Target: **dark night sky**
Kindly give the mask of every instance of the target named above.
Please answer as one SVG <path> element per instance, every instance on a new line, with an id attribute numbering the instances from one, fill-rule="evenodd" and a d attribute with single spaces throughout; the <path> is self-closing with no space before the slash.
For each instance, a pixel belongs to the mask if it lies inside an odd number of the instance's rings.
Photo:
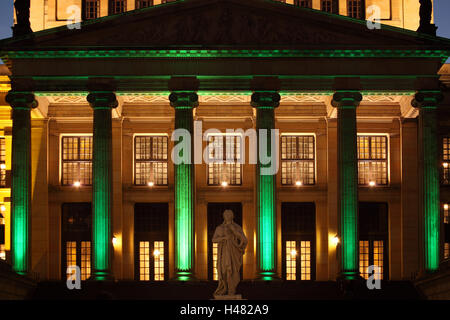
<path id="1" fill-rule="evenodd" d="M 450 0 L 434 0 L 434 5 L 435 23 L 438 27 L 437 34 L 440 36 L 450 38 Z M 13 23 L 13 0 L 1 0 L 0 9 L 0 39 L 6 38 L 11 36 L 11 27 Z"/>

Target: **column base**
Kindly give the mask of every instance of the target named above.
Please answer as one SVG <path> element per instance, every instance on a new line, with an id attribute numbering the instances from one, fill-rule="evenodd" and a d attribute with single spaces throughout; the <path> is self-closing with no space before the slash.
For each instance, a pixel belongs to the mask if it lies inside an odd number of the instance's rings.
<path id="1" fill-rule="evenodd" d="M 358 292 L 361 292 L 367 288 L 366 284 L 366 280 L 359 275 L 359 273 L 351 272 L 342 272 L 337 279 L 337 285 L 339 289 L 344 296 L 348 298 L 355 298 L 358 296 Z"/>
<path id="2" fill-rule="evenodd" d="M 96 281 L 113 282 L 114 280 L 114 276 L 109 272 L 94 272 L 88 280 L 89 281 Z"/>
<path id="3" fill-rule="evenodd" d="M 255 281 L 282 281 L 282 280 L 276 272 L 269 271 L 265 271 L 263 272 L 259 272 Z"/>
<path id="4" fill-rule="evenodd" d="M 196 281 L 198 280 L 195 276 L 193 272 L 185 271 L 178 271 L 180 272 L 176 272 L 175 276 L 170 280 L 175 282 L 178 281 L 184 281 L 182 282 L 189 281 Z"/>

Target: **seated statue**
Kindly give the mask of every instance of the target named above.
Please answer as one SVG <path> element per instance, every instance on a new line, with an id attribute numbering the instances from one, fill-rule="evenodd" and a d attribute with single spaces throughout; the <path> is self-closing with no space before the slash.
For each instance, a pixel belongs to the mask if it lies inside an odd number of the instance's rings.
<path id="1" fill-rule="evenodd" d="M 217 267 L 219 284 L 214 294 L 215 297 L 220 296 L 235 296 L 237 286 L 240 280 L 240 269 L 242 265 L 243 256 L 248 242 L 246 237 L 241 227 L 233 221 L 234 213 L 230 210 L 225 210 L 223 214 L 224 222 L 216 228 L 212 241 L 218 243 L 218 248 Z"/>

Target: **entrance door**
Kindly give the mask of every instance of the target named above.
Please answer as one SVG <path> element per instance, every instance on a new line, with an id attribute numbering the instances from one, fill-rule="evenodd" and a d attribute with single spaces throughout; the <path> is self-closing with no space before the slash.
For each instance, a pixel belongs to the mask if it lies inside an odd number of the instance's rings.
<path id="1" fill-rule="evenodd" d="M 91 203 L 66 203 L 62 205 L 61 242 L 62 240 L 61 249 L 61 271 L 62 279 L 66 279 L 68 275 L 67 272 L 67 267 L 72 266 L 79 266 L 81 273 L 81 280 L 87 280 L 91 274 L 91 249 L 92 227 L 92 222 Z"/>
<path id="2" fill-rule="evenodd" d="M 316 245 L 315 216 L 315 203 L 282 203 L 282 261 L 283 279 L 291 281 L 315 280 L 315 249 Z"/>
<path id="3" fill-rule="evenodd" d="M 380 280 L 388 279 L 388 207 L 387 203 L 361 202 L 359 204 L 359 217 L 358 221 L 359 227 L 359 259 L 360 273 L 363 278 L 367 279 L 370 275 L 368 272 L 368 267 L 372 265 L 378 266 L 380 270 Z M 379 279 L 377 274 L 375 279 Z"/>
<path id="4" fill-rule="evenodd" d="M 218 281 L 217 266 L 217 249 L 218 251 L 217 243 L 212 243 L 212 238 L 214 234 L 216 227 L 223 223 L 223 212 L 226 210 L 232 210 L 234 214 L 234 222 L 242 226 L 242 207 L 241 203 L 208 203 L 207 211 L 208 236 L 208 280 Z M 242 277 L 242 267 L 241 269 L 241 279 Z"/>
<path id="5" fill-rule="evenodd" d="M 137 203 L 135 206 L 135 217 L 134 221 L 135 239 L 135 279 L 139 281 L 162 281 L 167 280 L 168 274 L 168 203 Z"/>

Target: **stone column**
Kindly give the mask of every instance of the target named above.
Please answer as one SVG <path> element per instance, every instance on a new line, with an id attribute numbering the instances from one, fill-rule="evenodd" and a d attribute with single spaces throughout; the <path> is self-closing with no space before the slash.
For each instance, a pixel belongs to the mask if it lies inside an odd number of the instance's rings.
<path id="1" fill-rule="evenodd" d="M 10 91 L 6 97 L 6 101 L 11 105 L 13 125 L 12 132 L 12 181 L 11 200 L 12 204 L 11 225 L 11 253 L 13 270 L 19 274 L 26 275 L 30 270 L 30 249 L 31 193 L 31 109 L 38 106 L 33 93 L 29 92 L 18 92 Z"/>
<path id="2" fill-rule="evenodd" d="M 93 267 L 92 278 L 99 281 L 112 279 L 112 274 L 111 270 L 112 262 L 112 233 L 111 223 L 112 201 L 112 108 L 116 108 L 118 104 L 114 93 L 107 91 L 93 91 L 86 97 L 94 112 L 93 135 L 93 195 L 92 222 L 93 230 L 92 241 L 93 245 L 92 256 Z"/>
<path id="3" fill-rule="evenodd" d="M 356 108 L 362 99 L 361 93 L 357 91 L 346 91 L 337 91 L 333 96 L 332 105 L 337 108 L 337 140 L 338 162 L 338 214 L 340 222 L 340 248 L 341 277 L 346 280 L 352 280 L 357 279 L 359 275 L 358 256 L 358 192 L 357 148 Z"/>
<path id="4" fill-rule="evenodd" d="M 275 122 L 274 109 L 279 106 L 280 96 L 276 91 L 258 91 L 252 94 L 251 101 L 251 105 L 257 109 L 257 118 L 256 125 L 258 137 L 258 162 L 256 168 L 257 211 L 257 249 L 258 269 L 260 278 L 264 280 L 272 280 L 276 275 L 276 252 L 277 248 L 276 243 L 276 175 L 278 167 L 278 149 L 272 150 L 272 129 L 275 129 Z M 265 149 L 263 151 L 261 138 L 263 134 L 267 137 Z M 262 161 L 262 157 L 266 157 L 270 158 L 270 162 Z M 271 164 L 275 171 L 270 170 Z M 274 141 L 277 145 L 279 141 Z"/>
<path id="5" fill-rule="evenodd" d="M 439 264 L 439 252 L 440 210 L 440 195 L 438 138 L 437 107 L 443 96 L 440 91 L 419 91 L 415 96 L 412 102 L 413 106 L 419 109 L 419 141 L 422 166 L 422 197 L 423 219 L 423 238 L 424 266 L 425 272 L 434 272 L 438 270 Z"/>
<path id="6" fill-rule="evenodd" d="M 193 91 L 183 91 L 181 92 L 172 92 L 169 97 L 170 103 L 175 110 L 175 131 L 174 135 L 178 142 L 174 147 L 174 169 L 175 191 L 174 197 L 175 223 L 175 279 L 183 281 L 194 279 L 194 251 L 195 247 L 194 240 L 194 174 L 193 151 L 193 110 L 198 104 L 198 95 Z"/>

